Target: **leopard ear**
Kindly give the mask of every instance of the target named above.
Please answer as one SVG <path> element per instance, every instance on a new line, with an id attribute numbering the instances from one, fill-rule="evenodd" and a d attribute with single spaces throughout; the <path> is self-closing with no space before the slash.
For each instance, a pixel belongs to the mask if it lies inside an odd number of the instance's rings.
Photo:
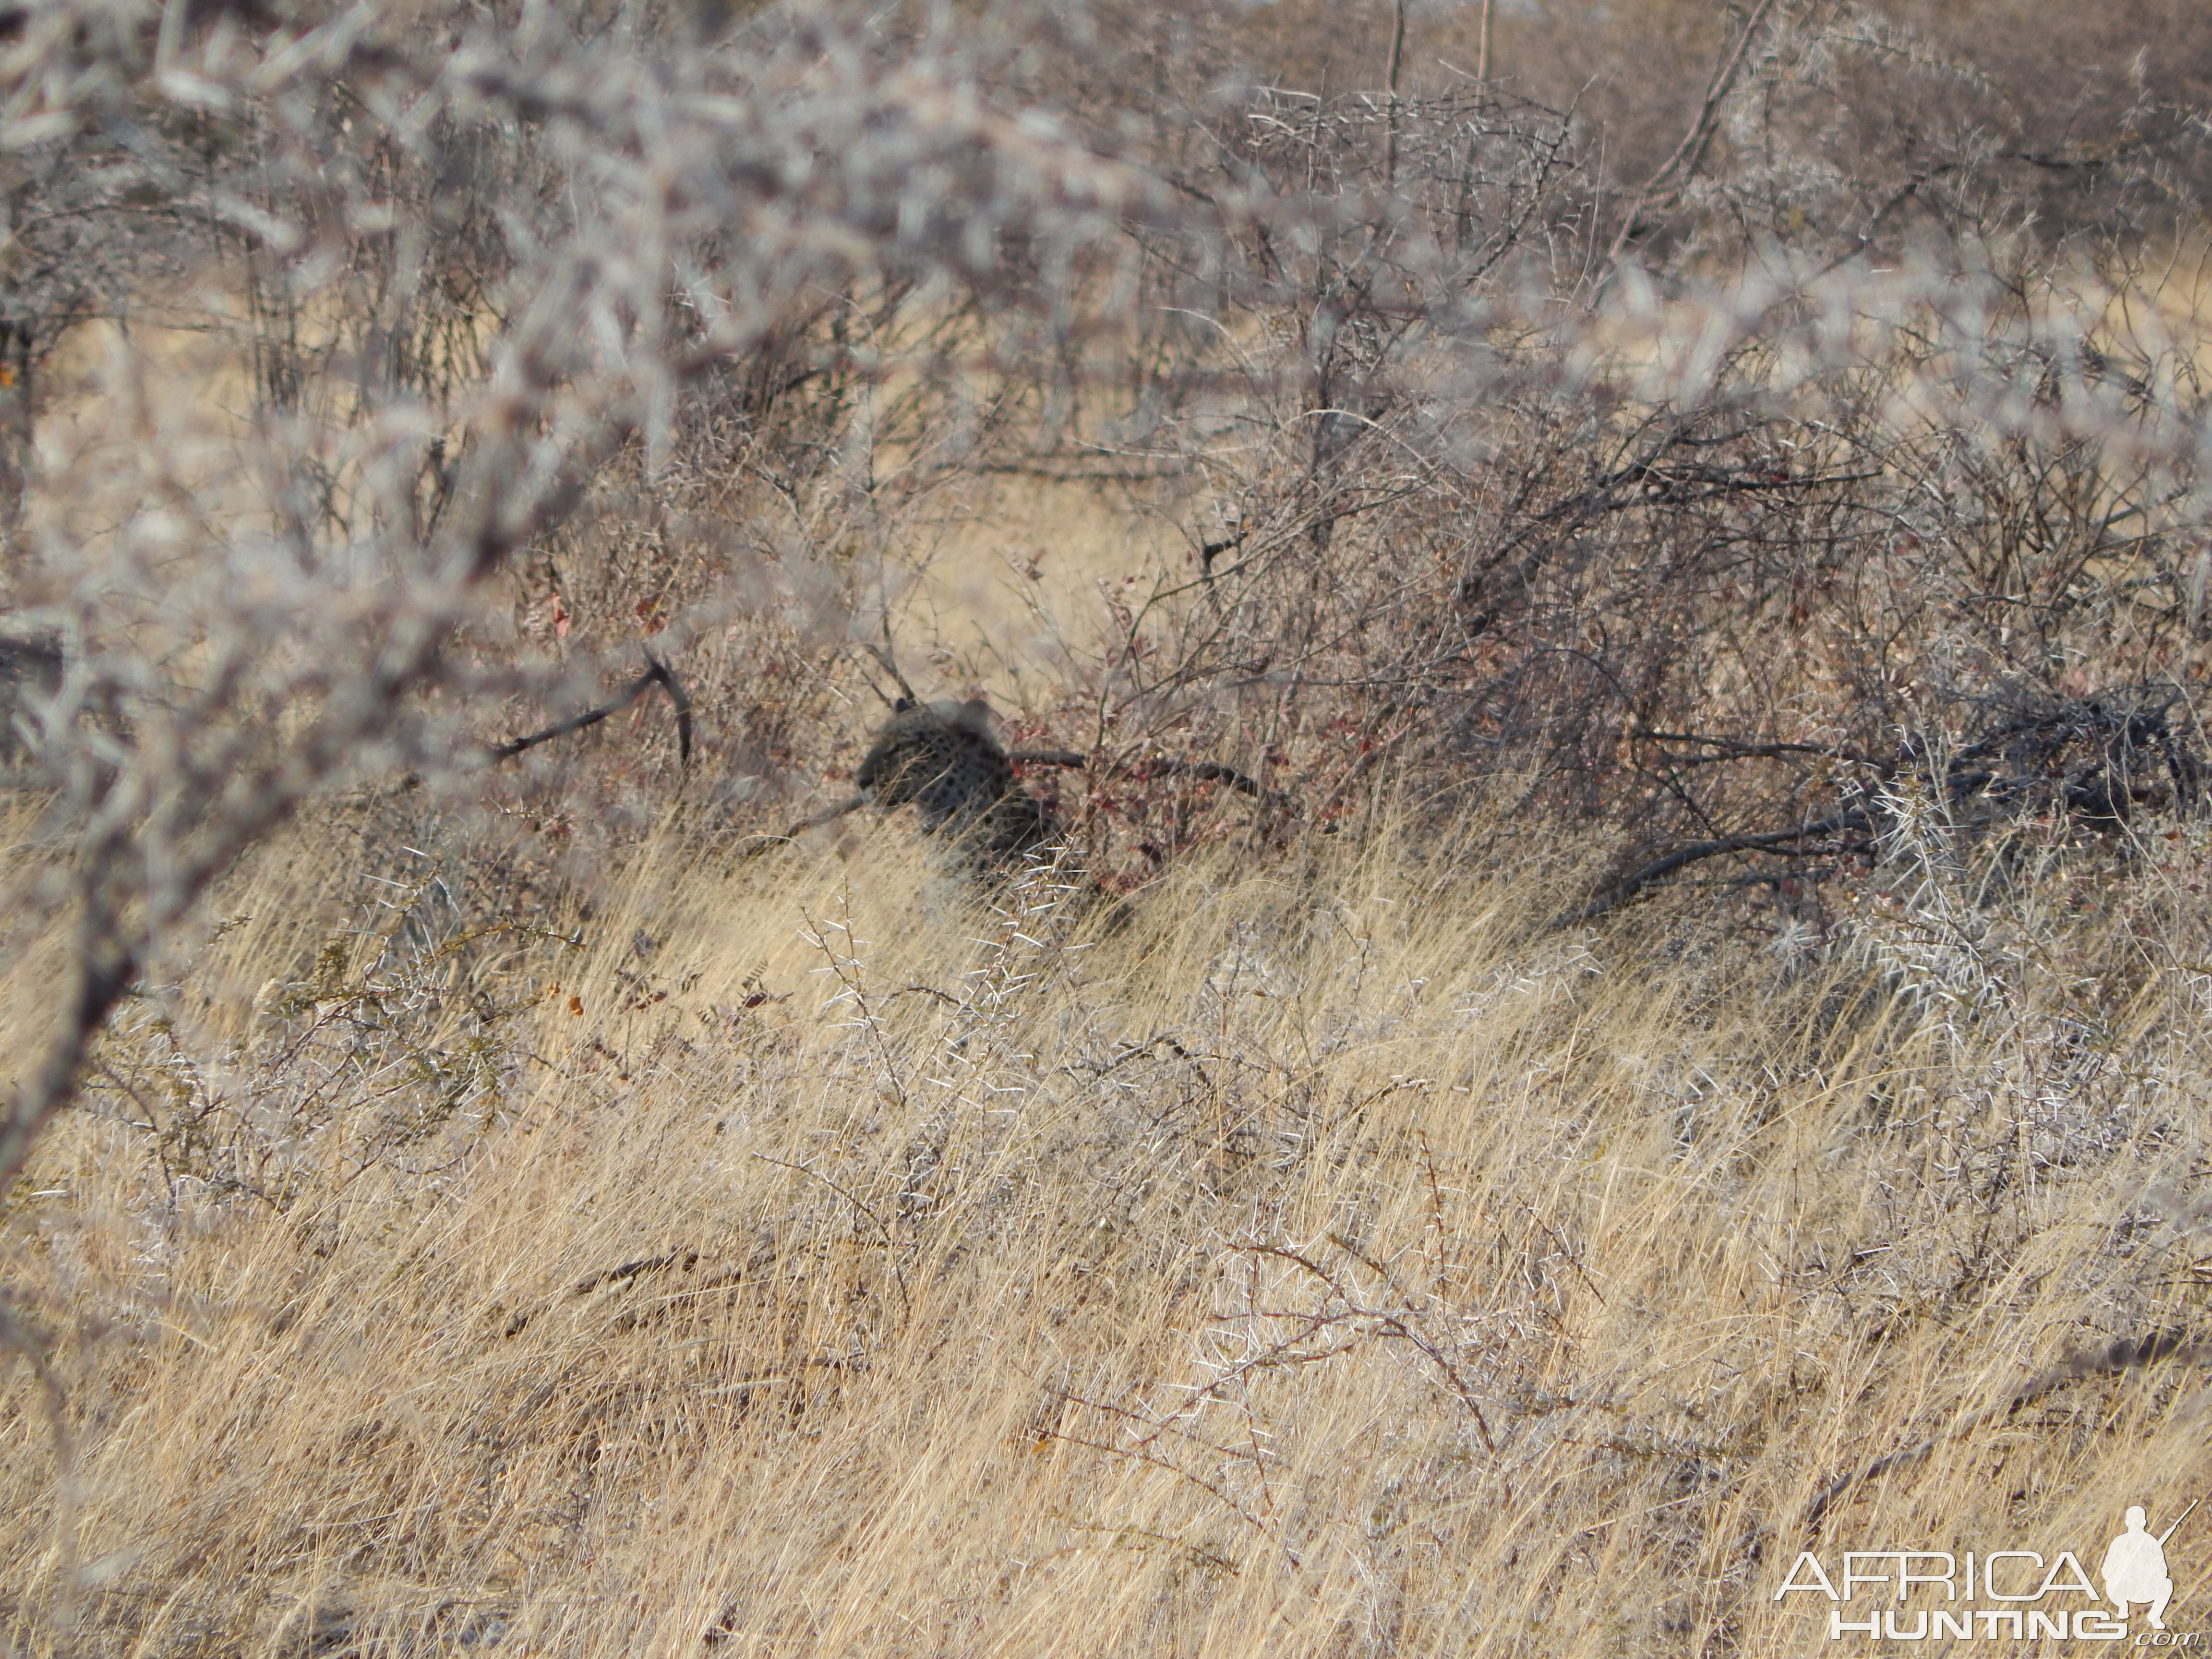
<path id="1" fill-rule="evenodd" d="M 902 714 L 911 710 L 919 706 L 915 700 L 902 695 L 895 699 L 892 711 L 894 714 Z"/>

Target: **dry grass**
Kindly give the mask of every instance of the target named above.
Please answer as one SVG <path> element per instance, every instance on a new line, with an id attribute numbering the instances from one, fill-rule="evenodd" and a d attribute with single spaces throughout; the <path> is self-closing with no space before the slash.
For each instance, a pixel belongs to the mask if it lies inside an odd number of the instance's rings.
<path id="1" fill-rule="evenodd" d="M 1775 1596 L 1802 1550 L 2100 1550 L 2131 1502 L 2165 1524 L 2204 1483 L 2212 819 L 2203 809 L 2206 465 L 2204 29 L 2160 0 L 2015 50 L 1921 6 L 1309 7 L 199 7 L 54 0 L 0 27 L 9 279 L 0 326 L 0 631 L 21 641 L 0 708 L 36 759 L 0 799 L 0 1658 L 143 1655 L 1763 1655 L 1828 1651 L 1825 1601 Z M 743 856 L 843 785 L 893 686 L 989 695 L 1012 745 L 1088 752 L 1054 784 L 1100 885 L 1042 874 L 983 901 L 899 823 L 853 815 Z M 689 766 L 658 702 L 489 769 L 486 747 L 599 703 L 653 651 L 694 690 Z M 2212 1519 L 2172 1541 L 2183 1630 L 2212 1595 Z"/>
<path id="2" fill-rule="evenodd" d="M 1108 599 L 1125 597 L 1131 585 L 1184 575 L 1191 551 L 1169 520 L 1178 505 L 1186 519 L 1198 516 L 1186 504 L 1130 503 L 1121 490 L 1079 479 L 998 476 L 968 481 L 956 505 L 916 527 L 917 550 L 910 584 L 896 600 L 895 628 L 902 634 L 940 642 L 914 672 L 950 696 L 975 687 L 1003 708 L 1050 708 L 1066 698 L 1070 681 L 1114 625 Z"/>
<path id="3" fill-rule="evenodd" d="M 1553 896 L 1510 872 L 1380 847 L 1280 868 L 1186 864 L 1114 931 L 1036 887 L 994 917 L 934 880 L 895 827 L 852 836 L 839 856 L 745 866 L 669 833 L 592 915 L 520 931 L 413 885 L 378 887 L 378 842 L 336 808 L 267 850 L 213 907 L 229 923 L 106 1037 L 90 1104 L 59 1128 L 6 1220 L 18 1304 L 57 1343 L 73 1452 L 65 1480 L 27 1370 L 9 1372 L 0 1542 L 7 1640 L 33 1653 L 1577 1653 L 1810 1650 L 1821 1614 L 1770 1596 L 1799 1547 L 2087 1547 L 2127 1500 L 2168 1515 L 2205 1474 L 2199 1383 L 2182 1367 L 2091 1378 L 1991 1419 L 1856 1490 L 1809 1533 L 1802 1517 L 1828 1480 L 1998 1401 L 2055 1357 L 2191 1317 L 2198 1290 L 2206 1059 L 2185 974 L 2119 971 L 2149 927 L 2021 914 L 2016 934 L 1944 939 L 1945 876 L 1794 959 L 1679 927 L 1634 938 L 1535 933 Z M 2174 1550 L 2185 1613 L 2207 1558 L 2182 1540 Z"/>

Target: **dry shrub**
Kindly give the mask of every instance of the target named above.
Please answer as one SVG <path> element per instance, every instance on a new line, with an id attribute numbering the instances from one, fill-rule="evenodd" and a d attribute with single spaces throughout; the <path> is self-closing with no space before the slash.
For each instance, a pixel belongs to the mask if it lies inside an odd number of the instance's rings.
<path id="1" fill-rule="evenodd" d="M 344 872 L 297 860 L 224 896 L 246 919 L 103 1038 L 94 1086 L 15 1208 L 15 1304 L 27 1322 L 77 1333 L 51 1359 L 75 1425 L 70 1476 L 57 1485 L 35 1410 L 10 1427 L 11 1641 L 33 1644 L 58 1607 L 77 1651 L 461 1650 L 1060 1650 L 1073 1620 L 1095 1651 L 1389 1651 L 1449 1646 L 1693 1651 L 1796 1639 L 1771 1583 L 1799 1547 L 2062 1537 L 2107 1522 L 2086 1495 L 2180 1491 L 2195 1430 L 2156 1372 L 2081 1376 L 2007 1421 L 2002 1405 L 2027 1372 L 2084 1347 L 2187 1320 L 2202 1220 L 2177 1175 L 2203 1156 L 2201 1028 L 2164 981 L 2082 1024 L 2084 974 L 2040 953 L 2098 950 L 2099 929 L 2002 936 L 1959 893 L 1936 824 L 1921 824 L 1917 893 L 1826 958 L 1684 957 L 1680 928 L 1596 942 L 1537 933 L 1524 882 L 1458 869 L 1419 880 L 1386 848 L 1329 859 L 1300 883 L 1195 855 L 1115 935 L 1069 927 L 1061 893 L 1032 884 L 987 915 L 915 896 L 912 843 L 878 835 L 859 860 L 735 878 L 659 841 L 582 940 L 429 939 L 418 894 L 357 908 L 316 947 L 272 900 Z M 1806 1525 L 1830 1482 L 1934 1435 L 1940 1444 Z M 241 1022 L 244 987 L 287 956 L 321 978 L 280 976 Z M 1990 1429 L 1948 1438 L 1946 1423 L 1988 1407 Z M 483 1046 L 490 999 L 509 1036 Z"/>
<path id="2" fill-rule="evenodd" d="M 2110 68 L 2148 7 L 2105 15 L 2075 89 L 2027 48 L 1903 6 L 1620 7 L 1548 61 L 1516 9 L 1374 7 L 1364 40 L 1333 13 L 839 9 L 167 7 L 88 0 L 0 15 L 8 434 L 5 1199 L 0 1611 L 11 1644 L 46 1652 L 1063 1650 L 1764 1652 L 1807 1634 L 1771 1589 L 1799 1547 L 2055 1547 L 2181 1490 L 2197 1444 L 2183 1359 L 2200 1358 L 2206 844 L 2201 805 L 2206 394 L 2193 223 L 2205 166 L 2195 13 L 2133 79 Z M 872 817 L 762 851 L 754 835 L 836 795 L 894 693 L 988 690 L 1039 750 L 1092 872 L 977 886 Z M 1160 553 L 1102 560 L 1087 617 L 1035 597 L 1030 638 L 970 637 L 979 516 L 1015 484 L 1085 504 Z M 652 652 L 691 688 L 702 742 L 688 774 L 657 702 L 493 767 L 494 745 L 596 702 Z M 1581 52 L 1622 70 L 1577 103 Z M 1488 62 L 1444 37 L 1488 17 Z"/>

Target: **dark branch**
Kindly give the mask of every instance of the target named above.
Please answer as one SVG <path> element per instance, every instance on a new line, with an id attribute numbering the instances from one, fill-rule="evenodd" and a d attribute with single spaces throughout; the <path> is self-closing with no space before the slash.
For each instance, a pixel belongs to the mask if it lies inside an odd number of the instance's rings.
<path id="1" fill-rule="evenodd" d="M 843 800 L 795 822 L 780 835 L 764 835 L 756 837 L 739 856 L 740 861 L 748 860 L 793 841 L 810 830 L 823 826 L 866 805 L 868 798 L 865 793 L 855 793 Z"/>
<path id="2" fill-rule="evenodd" d="M 1635 738 L 1661 743 L 1695 744 L 1719 751 L 1711 756 L 1677 759 L 1675 764 L 1702 764 L 1741 758 L 1773 758 L 1798 754 L 1841 760 L 1888 770 L 1894 769 L 1852 750 L 1818 744 L 1797 743 L 1757 744 L 1697 734 L 1641 729 L 1633 733 Z"/>
<path id="3" fill-rule="evenodd" d="M 1816 1526 L 1839 1498 L 1859 1483 L 1927 1455 L 1944 1441 L 2005 1416 L 2072 1382 L 2097 1375 L 2114 1375 L 2172 1359 L 2199 1365 L 2212 1358 L 2212 1347 L 2191 1341 L 2184 1331 L 2156 1331 L 2139 1339 L 2121 1339 L 2094 1352 L 2073 1355 L 2028 1380 L 1992 1407 L 1960 1418 L 1938 1435 L 1884 1456 L 1834 1480 L 1814 1498 L 1801 1524 L 1808 1531 Z"/>
<path id="4" fill-rule="evenodd" d="M 1190 762 L 1165 758 L 1158 758 L 1146 763 L 1155 774 L 1189 776 L 1201 781 L 1223 782 L 1237 792 L 1257 798 L 1263 792 L 1256 781 L 1222 763 L 1209 762 Z"/>
<path id="5" fill-rule="evenodd" d="M 1186 761 L 1164 757 L 1154 757 L 1116 770 L 1133 775 L 1140 766 L 1151 775 L 1189 776 L 1202 781 L 1219 781 L 1246 795 L 1256 797 L 1264 793 L 1257 781 L 1221 763 Z M 1060 750 L 1011 750 L 1008 758 L 1017 764 L 1078 769 L 1088 769 L 1091 757 L 1079 751 Z"/>
<path id="6" fill-rule="evenodd" d="M 1826 818 L 1790 830 L 1718 838 L 1692 843 L 1645 866 L 1601 893 L 1582 906 L 1553 918 L 1547 927 L 1553 929 L 1590 921 L 1626 903 L 1650 883 L 1695 862 L 1732 853 L 1769 850 L 1826 836 L 1872 830 L 1874 825 L 1863 809 L 1851 808 Z"/>
<path id="7" fill-rule="evenodd" d="M 490 753 L 495 762 L 503 762 L 536 746 L 590 726 L 629 707 L 658 684 L 667 692 L 676 714 L 681 765 L 688 772 L 691 758 L 693 732 L 692 702 L 678 678 L 666 665 L 647 653 L 648 669 L 614 700 L 532 734 L 494 746 Z"/>

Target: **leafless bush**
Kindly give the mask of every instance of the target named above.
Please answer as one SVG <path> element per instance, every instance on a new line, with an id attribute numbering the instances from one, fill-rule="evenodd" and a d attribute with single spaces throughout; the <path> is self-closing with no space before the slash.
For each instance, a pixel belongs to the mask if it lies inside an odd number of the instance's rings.
<path id="1" fill-rule="evenodd" d="M 2149 167 L 2185 199 L 2203 137 L 2184 107 L 2094 186 L 2072 241 L 2037 240 L 2012 152 L 1964 151 L 1935 166 L 1844 139 L 1810 115 L 1856 73 L 1920 72 L 1938 49 L 1871 11 L 1759 5 L 1719 44 L 1708 93 L 1674 155 L 1628 202 L 1576 142 L 1576 123 L 1470 81 L 1321 98 L 1270 88 L 1209 104 L 1213 146 L 1177 151 L 1190 194 L 1239 200 L 1235 285 L 1202 322 L 1165 328 L 1128 359 L 1126 394 L 1086 450 L 1128 479 L 1180 476 L 1190 565 L 1126 603 L 1086 684 L 1083 723 L 1110 745 L 1174 742 L 1285 780 L 1313 817 L 1331 821 L 1410 769 L 1445 811 L 1498 789 L 1625 830 L 1622 872 L 1666 843 L 1826 819 L 1923 742 L 1965 744 L 2067 700 L 2174 714 L 2197 669 L 2203 407 L 2192 287 L 2174 282 L 2136 207 Z M 1164 313 L 1189 262 L 1170 236 L 1152 251 Z M 1885 82 L 1871 109 L 1914 108 L 1904 84 Z M 2176 714 L 2176 767 L 2195 736 Z"/>
<path id="2" fill-rule="evenodd" d="M 858 283 L 994 289 L 998 240 L 1016 230 L 1054 268 L 1154 198 L 1143 178 L 978 103 L 946 39 L 888 54 L 830 15 L 752 19 L 741 45 L 708 52 L 678 22 L 525 11 L 512 19 L 460 6 L 397 27 L 371 8 L 286 19 L 94 4 L 23 15 L 7 48 L 12 164 L 28 218 L 100 238 L 106 312 L 235 341 L 257 392 L 246 415 L 162 398 L 146 348 L 118 335 L 100 390 L 135 425 L 58 456 L 32 493 L 9 578 L 15 615 L 82 641 L 43 715 L 46 757 L 81 829 L 53 897 L 74 911 L 78 969 L 62 1039 L 22 1086 L 0 1155 L 8 1176 L 69 1091 L 88 1036 L 211 879 L 306 794 L 334 778 L 447 769 L 461 736 L 434 698 L 458 693 L 464 722 L 514 675 L 468 647 L 491 580 L 519 550 L 555 538 L 612 462 L 657 474 L 678 462 L 678 431 L 704 387 L 767 378 L 705 406 L 736 413 L 698 423 L 726 465 L 745 464 L 746 425 L 790 391 L 795 342 Z M 698 631 L 679 591 L 647 591 L 626 628 L 682 644 Z M 89 303 L 30 291 L 26 337 L 49 346 Z M 779 438 L 803 447 L 805 422 L 778 422 Z M 117 721 L 98 728 L 82 711 L 112 705 Z"/>
<path id="3" fill-rule="evenodd" d="M 1929 155 L 1834 125 L 1838 106 L 1902 108 L 1911 76 L 1943 73 L 1999 96 L 1905 20 L 1872 9 L 1766 3 L 1717 39 L 1703 104 L 1632 193 L 1577 121 L 1426 53 L 1403 14 L 1369 92 L 1238 82 L 1233 32 L 1207 22 L 1164 67 L 1197 123 L 1117 156 L 978 97 L 1064 94 L 1094 136 L 1112 131 L 1112 91 L 980 55 L 947 23 L 866 37 L 832 12 L 752 15 L 724 42 L 673 16 L 442 11 L 401 35 L 368 13 L 159 15 L 106 4 L 23 14 L 8 48 L 19 225 L 9 335 L 30 410 L 57 347 L 94 316 L 128 320 L 94 382 L 153 443 L 79 428 L 27 490 L 9 580 L 15 623 L 78 641 L 40 719 L 48 766 L 84 831 L 65 886 L 85 928 L 75 1028 L 88 1032 L 216 873 L 303 795 L 337 776 L 440 775 L 507 698 L 514 726 L 594 698 L 590 671 L 650 641 L 700 670 L 727 804 L 793 793 L 824 771 L 842 649 L 892 603 L 901 529 L 949 480 L 1085 465 L 1148 483 L 1190 539 L 1192 564 L 1128 595 L 1042 724 L 1080 727 L 1099 781 L 1218 756 L 1327 825 L 1411 775 L 1443 811 L 1496 790 L 1620 827 L 1624 875 L 1672 838 L 1729 839 L 1817 821 L 1899 767 L 1899 742 L 2012 686 L 2033 700 L 2190 682 L 2202 609 L 2201 393 L 2191 340 L 2148 313 L 2141 185 L 2189 191 L 2198 133 L 2175 88 L 2139 88 L 2124 151 L 2083 165 L 2095 274 L 2028 238 L 2018 169 L 2057 166 L 2030 136 Z M 1152 862 L 1210 830 L 1156 792 L 1098 785 L 1081 816 Z M 246 411 L 177 402 L 160 359 L 201 339 L 251 370 Z M 507 798 L 525 838 L 574 829 L 580 782 L 551 760 Z M 580 787 L 634 817 L 676 775 L 604 747 Z M 74 1039 L 24 1097 L 9 1168 L 79 1063 Z M 1113 56 L 1084 29 L 1046 39 Z"/>
<path id="4" fill-rule="evenodd" d="M 423 1290 L 406 1316 L 486 1370 L 530 1376 L 453 1431 L 485 1492 L 526 1455 L 593 1463 L 605 1418 L 660 1449 L 741 1431 L 780 1457 L 844 1401 L 941 1400 L 942 1360 L 1042 1254 L 1077 1289 L 1035 1319 L 1018 1433 L 1176 1500 L 1158 1510 L 1178 1571 L 1298 1573 L 1338 1515 L 1323 1480 L 1291 1494 L 1267 1438 L 1297 1423 L 1302 1378 L 1429 1426 L 1357 1532 L 1378 1584 L 1424 1481 L 1469 1527 L 1574 1434 L 1609 1460 L 1592 1512 L 1673 1515 L 1647 1466 L 1702 1494 L 1748 1458 L 1780 1497 L 1822 1485 L 1762 1437 L 1909 1308 L 1971 1309 L 2007 1333 L 2150 1316 L 2197 1224 L 2177 1197 L 2155 1251 L 2126 1226 L 2052 1266 L 2052 1219 L 2099 1212 L 2071 1172 L 2201 1148 L 2142 1048 L 2196 1076 L 2212 863 L 2202 803 L 2207 404 L 2197 251 L 2173 227 L 2204 200 L 2203 22 L 2174 12 L 2186 50 L 2053 94 L 2050 61 L 1968 39 L 1949 13 L 1814 0 L 1635 12 L 1685 73 L 1580 91 L 1511 8 L 1341 9 L 759 8 L 153 5 L 86 0 L 0 13 L 0 168 L 12 216 L 0 327 L 8 529 L 0 674 L 11 767 L 8 994 L 57 1004 L 10 1084 L 0 1188 L 70 1102 L 159 1174 L 114 1177 L 166 1263 L 245 1213 L 342 1279 L 361 1205 L 422 1216 L 546 1089 L 531 1134 L 610 1149 L 550 1231 L 596 1250 L 595 1205 L 640 1231 L 712 1213 L 720 1231 L 531 1267 L 535 1291 L 409 1243 L 362 1259 Z M 1007 480 L 1095 490 L 1176 551 L 1096 574 L 1101 627 L 1051 617 L 1050 670 L 1004 743 L 1112 887 L 1154 886 L 1094 956 L 1049 872 L 1024 872 L 948 933 L 849 890 L 824 907 L 811 845 L 736 863 L 734 846 L 854 766 L 908 670 L 961 697 L 975 660 L 909 603 L 933 538 Z M 1617 1402 L 1689 1367 L 1663 1252 L 1808 1309 L 1749 1402 L 1741 1436 Z M 302 810 L 343 848 L 344 915 L 292 918 L 250 1010 L 190 1007 L 233 927 L 204 914 L 271 831 Z M 371 1536 L 412 1457 L 380 1403 L 362 1440 L 376 1497 L 296 1558 L 447 1562 L 464 1529 L 413 1499 L 396 1539 Z M 1697 1649 L 1718 1642 L 1759 1541 L 1704 1498 L 1630 1540 L 1700 1591 Z M 0 1340 L 33 1357 L 68 1462 L 70 1370 L 29 1325 L 61 1320 L 78 1269 L 58 1253 L 36 1302 L 0 1304 Z M 1767 950 L 1745 953 L 1742 907 L 1679 905 L 1627 975 L 1600 931 L 1668 888 L 1760 898 Z M 511 1181 L 487 1231 L 542 1224 L 574 1146 Z M 648 1328 L 686 1336 L 611 1382 L 593 1344 Z M 697 726 L 614 697 L 665 663 Z M 1589 1172 L 1644 1192 L 1633 1233 L 1607 1234 Z M 1389 1650 L 1395 1589 L 1330 1639 Z M 1727 1056 L 1666 997 L 1736 1010 Z M 579 1320 L 545 1382 L 513 1342 Z M 183 1293 L 118 1272 L 118 1319 Z M 1523 1577 L 1528 1608 L 1559 1605 L 1559 1558 Z M 1739 1266 L 1738 1199 L 1777 1263 Z M 1617 998 L 1594 1045 L 1579 998 L 1596 981 Z M 580 1516 L 612 1486 L 568 1469 Z M 633 1159 L 611 1112 L 662 1137 Z M 818 1020 L 783 1007 L 816 972 Z"/>

